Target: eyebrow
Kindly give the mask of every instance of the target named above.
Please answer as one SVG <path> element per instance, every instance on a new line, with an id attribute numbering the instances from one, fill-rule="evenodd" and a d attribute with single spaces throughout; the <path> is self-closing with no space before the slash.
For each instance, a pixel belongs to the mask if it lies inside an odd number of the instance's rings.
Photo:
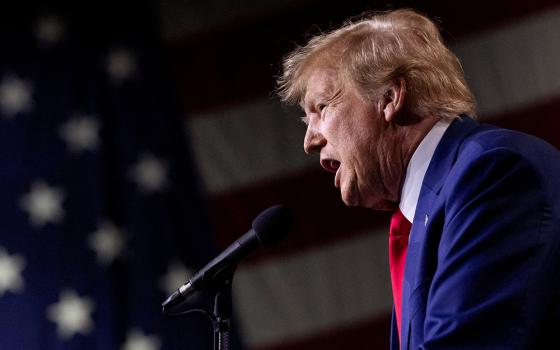
<path id="1" fill-rule="evenodd" d="M 331 102 L 337 98 L 343 93 L 343 89 L 342 88 L 338 88 L 327 100 L 327 102 Z"/>
<path id="2" fill-rule="evenodd" d="M 309 104 L 313 105 L 317 102 L 315 101 L 323 99 L 326 101 L 330 101 L 332 99 L 331 98 L 327 96 L 329 95 L 327 91 L 331 89 L 325 89 L 312 96 L 308 99 L 307 100 Z M 300 107 L 305 110 L 306 100 L 306 99 L 307 94 L 300 102 Z"/>

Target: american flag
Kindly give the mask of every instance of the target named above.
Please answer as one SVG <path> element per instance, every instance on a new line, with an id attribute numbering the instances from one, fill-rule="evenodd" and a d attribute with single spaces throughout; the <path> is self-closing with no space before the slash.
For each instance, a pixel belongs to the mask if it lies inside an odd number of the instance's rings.
<path id="1" fill-rule="evenodd" d="M 184 132 L 183 121 L 150 4 L 145 2 L 93 2 L 50 5 L 15 4 L 0 14 L 0 175 L 0 349 L 121 349 L 125 350 L 208 349 L 212 346 L 212 329 L 207 319 L 196 317 L 167 321 L 161 314 L 160 302 L 216 253 L 209 231 L 204 199 Z M 207 301 L 202 296 L 190 306 L 205 305 Z"/>
<path id="2" fill-rule="evenodd" d="M 238 268 L 234 281 L 234 325 L 249 350 L 341 349 L 388 349 L 391 300 L 387 252 L 387 215 L 344 207 L 329 175 L 321 171 L 316 158 L 304 156 L 302 145 L 304 129 L 299 110 L 283 107 L 271 95 L 281 56 L 319 27 L 324 30 L 364 11 L 386 9 L 389 2 L 365 0 L 328 1 L 308 0 L 244 1 L 210 0 L 202 1 L 157 1 L 152 10 L 161 13 L 166 42 L 161 48 L 151 31 L 152 11 L 137 12 L 143 3 L 72 4 L 72 8 L 23 8 L 20 17 L 1 13 L 0 98 L 1 211 L 0 230 L 0 349 L 98 348 L 103 349 L 209 349 L 211 328 L 198 317 L 165 321 L 158 311 L 166 292 L 161 289 L 163 276 L 170 276 L 167 289 L 176 288 L 188 275 L 249 228 L 252 219 L 265 207 L 282 202 L 299 213 L 299 227 L 280 249 L 258 254 Z M 492 2 L 478 0 L 459 2 L 433 1 L 393 1 L 393 7 L 412 6 L 439 20 L 448 43 L 459 56 L 478 101 L 481 120 L 532 133 L 560 147 L 560 45 L 560 4 L 551 0 Z M 201 176 L 200 182 L 193 172 L 175 102 L 173 85 L 167 80 L 161 53 L 169 52 L 194 159 Z M 96 115 L 77 123 L 79 132 L 63 126 L 76 115 Z M 45 18 L 60 24 L 37 35 L 38 23 Z M 34 220 L 29 210 L 33 191 L 43 194 L 35 201 L 39 214 Z M 89 141 L 71 147 L 64 134 Z M 57 315 L 72 316 L 67 326 L 58 326 Z M 110 246 L 109 252 L 99 254 L 91 246 Z M 147 179 L 147 190 L 139 186 L 139 178 Z M 205 188 L 206 198 L 201 195 L 198 184 Z M 214 237 L 219 249 L 214 248 L 209 236 Z"/>

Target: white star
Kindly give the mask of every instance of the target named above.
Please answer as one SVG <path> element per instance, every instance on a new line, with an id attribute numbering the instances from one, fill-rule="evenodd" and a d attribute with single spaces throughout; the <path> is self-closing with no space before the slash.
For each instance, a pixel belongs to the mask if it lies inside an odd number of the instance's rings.
<path id="1" fill-rule="evenodd" d="M 57 16 L 53 15 L 48 15 L 42 17 L 38 19 L 35 25 L 35 34 L 40 43 L 46 46 L 51 46 L 63 40 L 65 35 L 65 27 L 61 20 Z"/>
<path id="2" fill-rule="evenodd" d="M 89 240 L 89 247 L 96 252 L 98 263 L 103 266 L 107 266 L 115 260 L 121 253 L 124 247 L 125 240 L 121 231 L 114 225 L 108 222 L 104 222 L 99 227 L 97 231 L 90 235 Z"/>
<path id="3" fill-rule="evenodd" d="M 172 294 L 174 292 L 192 276 L 193 272 L 185 267 L 182 263 L 175 261 L 170 264 L 168 268 L 167 274 L 161 279 L 160 284 L 161 289 L 168 294 Z"/>
<path id="4" fill-rule="evenodd" d="M 59 130 L 60 136 L 65 140 L 70 151 L 74 153 L 81 153 L 88 150 L 96 150 L 99 143 L 99 124 L 94 116 L 78 115 L 61 126 Z"/>
<path id="5" fill-rule="evenodd" d="M 13 75 L 6 75 L 3 79 L 0 85 L 0 108 L 6 118 L 14 117 L 19 113 L 24 113 L 29 111 L 33 108 L 32 91 L 31 84 Z"/>
<path id="6" fill-rule="evenodd" d="M 149 194 L 162 191 L 167 185 L 167 166 L 165 162 L 157 158 L 151 154 L 142 154 L 139 161 L 135 164 L 131 170 L 131 177 L 138 185 L 143 193 Z"/>
<path id="7" fill-rule="evenodd" d="M 7 252 L 4 248 L 0 246 L 0 298 L 7 290 L 16 293 L 21 292 L 24 287 L 24 281 L 21 275 L 26 263 L 24 258 L 16 254 L 10 255 Z"/>
<path id="8" fill-rule="evenodd" d="M 121 350 L 156 350 L 160 349 L 161 342 L 158 337 L 145 335 L 138 329 L 134 329 L 129 331 L 126 342 L 121 348 Z"/>
<path id="9" fill-rule="evenodd" d="M 30 220 L 32 225 L 39 228 L 50 222 L 56 223 L 63 219 L 64 215 L 64 211 L 62 207 L 62 203 L 64 196 L 63 191 L 55 187 L 49 187 L 43 180 L 38 180 L 32 183 L 31 190 L 21 198 L 20 203 L 21 207 L 30 214 Z"/>
<path id="10" fill-rule="evenodd" d="M 136 70 L 137 66 L 136 60 L 130 51 L 125 49 L 116 49 L 109 53 L 107 60 L 107 70 L 109 75 L 111 79 L 114 83 L 118 84 L 124 81 L 132 76 Z"/>
<path id="11" fill-rule="evenodd" d="M 91 317 L 94 307 L 94 303 L 88 298 L 78 296 L 74 290 L 66 290 L 61 293 L 60 302 L 50 305 L 47 309 L 47 316 L 49 320 L 57 324 L 57 330 L 59 337 L 65 340 L 69 339 L 77 333 L 85 335 L 90 333 L 94 327 L 93 321 Z"/>

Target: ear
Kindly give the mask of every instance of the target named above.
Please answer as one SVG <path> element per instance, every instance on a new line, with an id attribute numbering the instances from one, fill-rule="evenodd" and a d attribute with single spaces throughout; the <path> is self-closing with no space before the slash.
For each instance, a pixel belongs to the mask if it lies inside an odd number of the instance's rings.
<path id="1" fill-rule="evenodd" d="M 395 122 L 398 116 L 400 111 L 403 109 L 406 92 L 406 83 L 404 78 L 400 78 L 393 83 L 393 84 L 389 86 L 385 93 L 383 97 L 383 107 L 384 117 L 386 122 Z"/>

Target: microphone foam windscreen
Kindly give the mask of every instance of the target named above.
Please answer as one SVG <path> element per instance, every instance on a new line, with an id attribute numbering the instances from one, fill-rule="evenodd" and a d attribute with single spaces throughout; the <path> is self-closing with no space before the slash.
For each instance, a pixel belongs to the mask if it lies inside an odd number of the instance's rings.
<path id="1" fill-rule="evenodd" d="M 267 246 L 275 245 L 285 238 L 289 232 L 293 229 L 294 223 L 294 215 L 292 210 L 283 205 L 275 205 L 261 212 L 252 222 L 252 227 L 262 245 Z"/>

